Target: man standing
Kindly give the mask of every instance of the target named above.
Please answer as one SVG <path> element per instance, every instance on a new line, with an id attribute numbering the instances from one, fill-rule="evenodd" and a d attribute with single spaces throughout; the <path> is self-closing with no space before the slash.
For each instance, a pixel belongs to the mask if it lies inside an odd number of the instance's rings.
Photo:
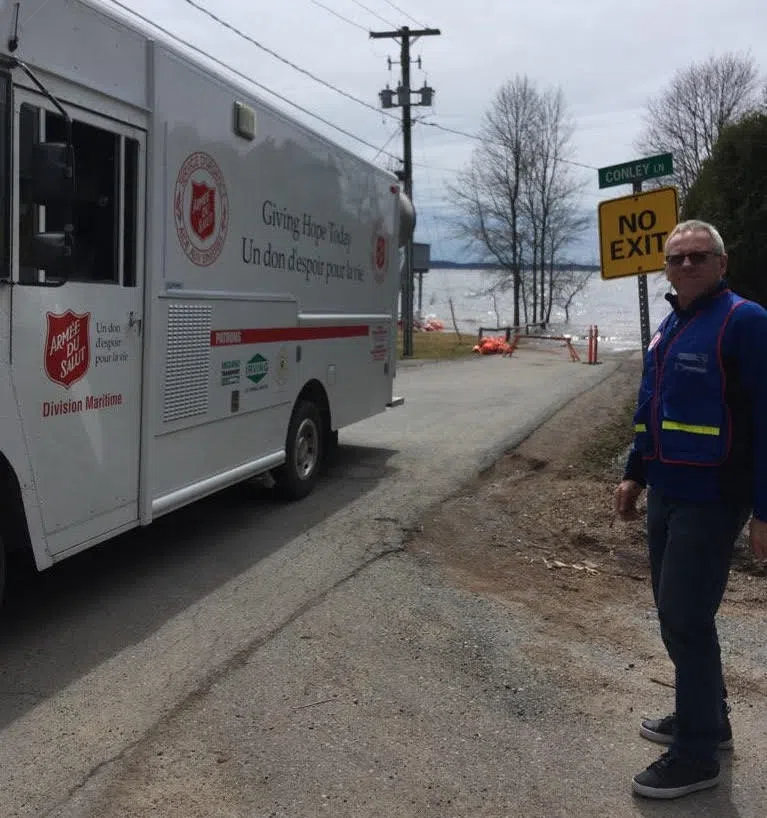
<path id="1" fill-rule="evenodd" d="M 652 585 L 663 641 L 676 670 L 675 712 L 665 718 L 642 721 L 639 733 L 653 741 L 670 745 L 670 750 L 631 781 L 636 794 L 666 800 L 717 785 L 720 776 L 716 750 L 733 746 L 715 619 L 726 586 L 735 541 L 751 512 L 750 543 L 756 558 L 767 559 L 767 310 L 734 294 L 723 281 L 728 262 L 722 238 L 714 227 L 698 220 L 678 223 L 666 241 L 666 274 L 676 294 L 666 296 L 673 308 L 648 345 L 635 418 L 635 438 L 622 481 L 615 492 L 616 511 L 622 519 L 636 519 L 636 499 L 647 485 L 647 526 Z"/>

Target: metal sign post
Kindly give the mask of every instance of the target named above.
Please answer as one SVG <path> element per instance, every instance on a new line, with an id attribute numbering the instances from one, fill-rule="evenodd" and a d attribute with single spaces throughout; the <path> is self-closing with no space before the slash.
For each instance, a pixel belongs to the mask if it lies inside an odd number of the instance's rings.
<path id="1" fill-rule="evenodd" d="M 650 328 L 649 305 L 647 276 L 641 274 L 637 276 L 639 303 L 640 324 L 641 340 L 643 352 L 647 350 L 650 342 Z M 642 192 L 642 181 L 635 181 L 633 184 L 633 190 L 634 194 L 638 194 Z"/>

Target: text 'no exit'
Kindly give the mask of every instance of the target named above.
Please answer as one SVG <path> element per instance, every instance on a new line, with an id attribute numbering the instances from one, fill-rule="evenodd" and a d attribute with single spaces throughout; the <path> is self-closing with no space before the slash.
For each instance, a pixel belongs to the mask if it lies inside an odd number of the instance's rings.
<path id="1" fill-rule="evenodd" d="M 599 206 L 600 249 L 602 278 L 614 278 L 661 270 L 665 267 L 664 252 L 665 239 L 678 221 L 678 208 L 676 188 L 668 187 L 603 202 Z"/>

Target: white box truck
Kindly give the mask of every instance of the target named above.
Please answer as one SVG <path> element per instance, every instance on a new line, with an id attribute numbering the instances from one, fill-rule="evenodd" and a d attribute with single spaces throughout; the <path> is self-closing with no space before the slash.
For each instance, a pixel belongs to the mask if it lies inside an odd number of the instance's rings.
<path id="1" fill-rule="evenodd" d="M 0 483 L 2 490 L 0 575 L 7 549 L 28 548 L 39 569 L 249 477 L 269 474 L 286 497 L 299 498 L 309 493 L 339 428 L 395 406 L 394 389 L 400 248 L 414 227 L 414 213 L 394 176 L 365 162 L 263 102 L 236 74 L 99 0 L 58 0 L 46 4 L 0 0 Z"/>

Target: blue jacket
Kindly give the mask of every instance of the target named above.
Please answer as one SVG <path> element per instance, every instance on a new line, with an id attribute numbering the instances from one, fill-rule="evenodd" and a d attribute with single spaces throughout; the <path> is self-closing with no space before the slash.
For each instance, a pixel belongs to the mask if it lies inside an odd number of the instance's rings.
<path id="1" fill-rule="evenodd" d="M 634 419 L 635 437 L 624 475 L 671 497 L 694 502 L 720 501 L 745 503 L 753 507 L 756 518 L 767 520 L 767 311 L 757 304 L 738 297 L 723 284 L 682 311 L 675 296 L 666 296 L 674 309 L 661 324 L 649 346 Z"/>

